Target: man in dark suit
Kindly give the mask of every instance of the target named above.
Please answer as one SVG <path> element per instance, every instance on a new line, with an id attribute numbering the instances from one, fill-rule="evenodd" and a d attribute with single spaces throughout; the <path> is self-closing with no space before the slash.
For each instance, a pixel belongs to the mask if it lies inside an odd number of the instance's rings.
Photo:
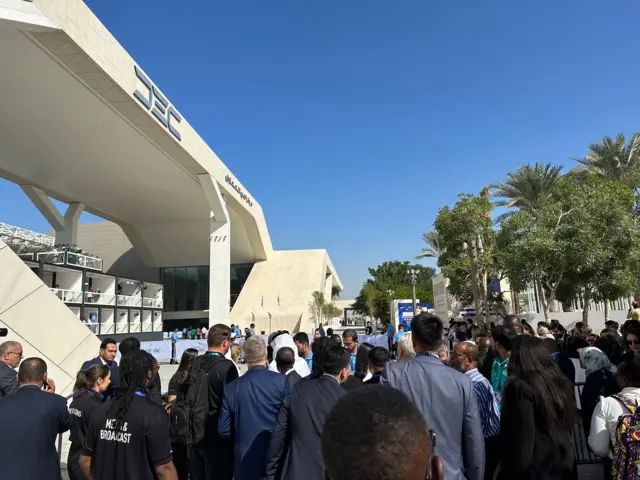
<path id="1" fill-rule="evenodd" d="M 380 383 L 380 379 L 384 370 L 385 366 L 390 360 L 390 353 L 386 348 L 380 347 L 376 347 L 368 352 L 369 364 L 369 370 L 372 374 L 372 377 L 368 380 L 364 382 L 365 385 L 376 384 Z"/>
<path id="2" fill-rule="evenodd" d="M 65 399 L 55 393 L 55 383 L 47 377 L 47 365 L 41 358 L 28 358 L 21 363 L 18 374 L 19 391 L 0 402 L 0 430 L 4 440 L 0 449 L 0 465 L 2 478 L 17 479 L 61 480 L 60 465 L 56 449 L 56 436 L 70 429 L 70 420 Z"/>
<path id="3" fill-rule="evenodd" d="M 23 356 L 23 350 L 21 344 L 15 341 L 7 341 L 0 344 L 0 400 L 17 392 L 19 387 L 16 370 Z"/>
<path id="4" fill-rule="evenodd" d="M 272 433 L 276 425 L 276 417 L 285 397 L 291 392 L 285 376 L 266 369 L 267 349 L 263 339 L 259 336 L 253 336 L 246 340 L 243 348 L 245 361 L 249 369 L 246 374 L 227 385 L 224 392 L 218 425 L 218 433 L 222 438 L 232 441 L 234 446 L 234 480 L 260 480 L 266 475 L 267 456 Z"/>
<path id="5" fill-rule="evenodd" d="M 278 414 L 277 424 L 271 442 L 267 467 L 267 478 L 274 480 L 285 477 L 282 472 L 286 470 L 286 478 L 297 479 L 301 478 L 321 479 L 324 467 L 321 448 L 324 420 L 335 404 L 347 391 L 341 387 L 341 383 L 348 377 L 350 356 L 344 347 L 335 344 L 327 347 L 322 353 L 322 361 L 323 375 L 315 379 L 299 382 L 284 402 Z"/>
<path id="6" fill-rule="evenodd" d="M 276 355 L 276 365 L 279 372 L 287 376 L 287 380 L 291 389 L 302 378 L 294 369 L 296 355 L 290 347 L 280 347 Z"/>
<path id="7" fill-rule="evenodd" d="M 103 394 L 103 401 L 116 396 L 120 387 L 120 376 L 118 364 L 115 360 L 117 349 L 117 345 L 115 340 L 108 338 L 102 341 L 101 343 L 98 357 L 84 362 L 82 365 L 81 370 L 85 372 L 92 366 L 97 365 L 107 365 L 111 372 L 111 382 L 108 388 Z"/>
<path id="8" fill-rule="evenodd" d="M 385 384 L 404 392 L 421 412 L 426 422 L 437 434 L 436 453 L 442 457 L 446 480 L 482 480 L 484 473 L 484 438 L 477 403 L 471 378 L 441 363 L 437 354 L 438 349 L 443 342 L 443 323 L 438 317 L 427 313 L 421 313 L 411 320 L 412 342 L 417 355 L 415 359 L 387 364 L 381 378 L 381 384 Z"/>

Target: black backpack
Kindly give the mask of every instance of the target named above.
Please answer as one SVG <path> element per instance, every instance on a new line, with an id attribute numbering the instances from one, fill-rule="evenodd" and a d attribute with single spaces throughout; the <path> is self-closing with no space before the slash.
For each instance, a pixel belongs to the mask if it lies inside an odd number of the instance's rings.
<path id="1" fill-rule="evenodd" d="M 171 422 L 170 429 L 170 437 L 173 442 L 188 445 L 192 445 L 198 443 L 204 439 L 206 431 L 207 421 L 209 413 L 209 381 L 207 373 L 200 368 L 200 359 L 196 357 L 185 380 L 181 385 L 171 409 L 170 418 Z"/>

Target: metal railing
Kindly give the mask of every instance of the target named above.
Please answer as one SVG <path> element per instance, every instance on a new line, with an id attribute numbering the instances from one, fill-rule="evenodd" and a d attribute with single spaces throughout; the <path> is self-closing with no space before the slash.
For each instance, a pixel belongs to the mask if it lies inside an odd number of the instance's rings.
<path id="1" fill-rule="evenodd" d="M 572 430 L 571 434 L 575 457 L 578 465 L 603 463 L 604 459 L 592 452 L 589 446 L 581 415 L 578 415 L 578 419 Z M 578 383 L 574 383 L 574 390 L 577 403 L 579 404 L 582 391 L 584 387 L 584 383 L 580 382 Z"/>
<path id="2" fill-rule="evenodd" d="M 103 263 L 102 259 L 74 252 L 62 250 L 57 250 L 53 251 L 43 252 L 37 253 L 36 260 L 55 265 L 64 265 L 75 266 L 91 270 L 102 271 L 102 267 Z"/>
<path id="3" fill-rule="evenodd" d="M 61 300 L 66 303 L 81 303 L 83 294 L 81 291 L 68 290 L 64 289 L 56 288 L 51 288 L 51 291 Z"/>
<path id="4" fill-rule="evenodd" d="M 96 292 L 85 292 L 85 303 L 100 305 L 115 305 L 116 301 L 116 295 Z"/>
<path id="5" fill-rule="evenodd" d="M 155 298 L 145 297 L 142 300 L 144 308 L 145 307 L 158 308 L 162 308 L 163 306 L 163 299 L 159 298 Z"/>
<path id="6" fill-rule="evenodd" d="M 138 296 L 118 295 L 117 300 L 119 306 L 136 307 L 142 307 L 142 297 Z"/>

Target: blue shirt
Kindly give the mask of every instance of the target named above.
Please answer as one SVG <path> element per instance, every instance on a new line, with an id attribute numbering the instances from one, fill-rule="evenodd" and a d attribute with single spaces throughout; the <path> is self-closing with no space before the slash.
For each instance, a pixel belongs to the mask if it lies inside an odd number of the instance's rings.
<path id="1" fill-rule="evenodd" d="M 387 332 L 387 336 L 389 337 L 393 337 L 393 327 L 391 323 L 388 324 Z"/>
<path id="2" fill-rule="evenodd" d="M 173 332 L 171 335 L 171 339 L 176 342 L 178 341 L 180 337 L 178 333 L 177 332 Z"/>
<path id="3" fill-rule="evenodd" d="M 237 326 L 234 331 L 236 335 L 237 337 L 237 335 L 241 335 L 242 332 L 241 331 Z"/>
<path id="4" fill-rule="evenodd" d="M 355 371 L 356 364 L 356 360 L 357 352 L 353 352 L 355 353 L 350 353 L 350 372 L 352 375 Z"/>
<path id="5" fill-rule="evenodd" d="M 306 361 L 310 372 L 312 371 L 312 367 L 313 361 L 312 362 L 313 356 L 313 354 L 310 350 L 309 353 L 307 357 L 305 359 Z"/>
<path id="6" fill-rule="evenodd" d="M 397 343 L 400 338 L 407 332 L 403 331 L 399 331 L 394 335 L 393 340 L 394 341 L 392 342 Z"/>
<path id="7" fill-rule="evenodd" d="M 480 415 L 484 438 L 490 438 L 498 435 L 500 430 L 500 415 L 497 401 L 490 383 L 477 369 L 473 369 L 465 373 L 472 380 L 477 401 Z"/>

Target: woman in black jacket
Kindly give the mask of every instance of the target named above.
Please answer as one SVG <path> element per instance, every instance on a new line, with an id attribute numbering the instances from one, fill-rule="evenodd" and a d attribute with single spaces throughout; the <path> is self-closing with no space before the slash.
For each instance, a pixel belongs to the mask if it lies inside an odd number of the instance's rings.
<path id="1" fill-rule="evenodd" d="M 70 429 L 70 439 L 71 443 L 67 461 L 67 469 L 70 480 L 85 480 L 85 476 L 82 471 L 79 464 L 79 456 L 92 416 L 102 406 L 102 394 L 108 387 L 110 383 L 110 368 L 106 365 L 93 365 L 85 372 L 81 370 L 77 374 L 72 402 L 69 407 L 71 428 Z"/>
<path id="2" fill-rule="evenodd" d="M 540 339 L 527 335 L 520 335 L 515 341 L 511 353 L 508 371 L 509 378 L 504 389 L 501 418 L 500 445 L 500 469 L 499 480 L 572 480 L 576 478 L 575 462 L 573 450 L 570 439 L 570 432 L 575 422 L 575 403 L 572 385 L 560 369 Z"/>

